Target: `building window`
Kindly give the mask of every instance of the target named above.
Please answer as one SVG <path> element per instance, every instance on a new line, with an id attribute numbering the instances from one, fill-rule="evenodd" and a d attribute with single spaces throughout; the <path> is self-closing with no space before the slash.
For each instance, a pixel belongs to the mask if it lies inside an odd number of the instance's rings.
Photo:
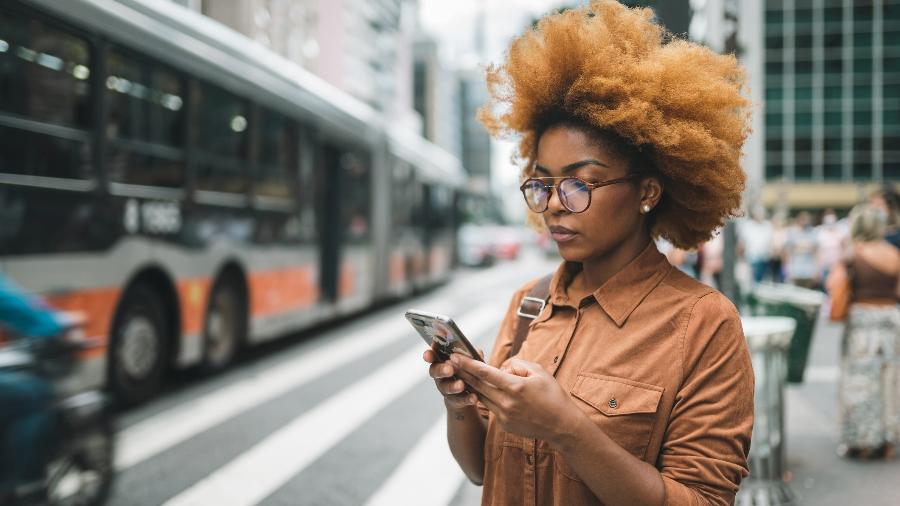
<path id="1" fill-rule="evenodd" d="M 812 100 L 812 88 L 808 86 L 804 87 L 799 87 L 795 88 L 795 96 L 796 100 Z"/>
<path id="2" fill-rule="evenodd" d="M 794 176 L 795 180 L 812 180 L 812 165 L 808 163 L 800 163 L 795 166 L 795 172 Z"/>
<path id="3" fill-rule="evenodd" d="M 839 180 L 843 178 L 843 168 L 841 164 L 833 163 L 826 163 L 823 168 L 823 175 L 826 180 Z"/>
<path id="4" fill-rule="evenodd" d="M 781 100 L 783 97 L 783 88 L 777 87 L 779 88 L 772 88 L 770 87 L 765 89 L 765 100 Z"/>
<path id="5" fill-rule="evenodd" d="M 778 50 L 783 49 L 784 45 L 784 37 L 780 34 L 775 35 L 771 35 L 766 37 L 766 50 Z"/>
<path id="6" fill-rule="evenodd" d="M 900 127 L 900 109 L 895 108 L 893 109 L 885 109 L 883 112 L 883 124 L 888 127 Z M 893 148 L 900 150 L 900 145 L 894 145 Z M 889 147 L 885 143 L 885 148 Z"/>
<path id="7" fill-rule="evenodd" d="M 839 6 L 832 6 L 824 8 L 824 19 L 826 23 L 841 23 L 843 20 L 843 8 Z"/>
<path id="8" fill-rule="evenodd" d="M 857 126 L 870 126 L 872 122 L 872 111 L 868 110 L 855 110 L 853 113 L 853 124 Z"/>
<path id="9" fill-rule="evenodd" d="M 767 180 L 771 180 L 775 179 L 782 178 L 784 174 L 784 170 L 782 165 L 776 164 L 770 164 L 766 166 L 766 172 L 765 176 Z"/>
<path id="10" fill-rule="evenodd" d="M 873 37 L 872 32 L 860 32 L 862 31 L 854 33 L 853 40 L 854 47 L 862 47 L 867 48 L 872 46 L 872 41 Z"/>
<path id="11" fill-rule="evenodd" d="M 873 8 L 871 3 L 865 4 L 857 1 L 854 7 L 853 16 L 854 21 L 857 22 L 870 23 L 873 18 Z"/>
<path id="12" fill-rule="evenodd" d="M 859 163 L 854 163 L 853 170 L 853 178 L 857 180 L 872 180 L 872 167 L 870 163 L 857 162 Z"/>

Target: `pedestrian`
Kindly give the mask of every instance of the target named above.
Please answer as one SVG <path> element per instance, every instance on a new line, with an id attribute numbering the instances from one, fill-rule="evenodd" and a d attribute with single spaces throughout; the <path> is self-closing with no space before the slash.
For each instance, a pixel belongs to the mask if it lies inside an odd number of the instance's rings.
<path id="1" fill-rule="evenodd" d="M 757 205 L 751 215 L 751 219 L 741 221 L 738 229 L 740 245 L 745 259 L 750 266 L 754 284 L 762 281 L 766 273 L 770 261 L 772 236 L 773 229 L 771 224 L 766 218 L 765 208 Z"/>
<path id="2" fill-rule="evenodd" d="M 838 453 L 843 456 L 861 458 L 892 457 L 900 434 L 900 336 L 900 309 L 897 305 L 900 285 L 900 251 L 883 239 L 886 222 L 884 214 L 870 204 L 854 207 L 850 215 L 851 246 L 828 284 L 831 291 L 838 289 L 835 279 L 841 270 L 849 272 L 850 292 L 850 305 L 842 342 L 840 376 L 838 389 L 841 432 Z"/>
<path id="3" fill-rule="evenodd" d="M 826 209 L 822 218 L 822 222 L 816 229 L 817 253 L 816 260 L 819 279 L 826 280 L 833 265 L 840 260 L 842 252 L 845 248 L 845 242 L 848 240 L 846 230 L 839 224 L 836 213 L 833 209 Z"/>
<path id="4" fill-rule="evenodd" d="M 891 185 L 885 185 L 872 194 L 869 203 L 884 213 L 887 221 L 885 233 L 885 239 L 896 247 L 900 249 L 900 195 Z"/>
<path id="5" fill-rule="evenodd" d="M 787 255 L 786 248 L 789 230 L 787 226 L 787 220 L 785 214 L 781 212 L 774 213 L 772 221 L 772 233 L 770 247 L 771 249 L 769 271 L 774 282 L 779 283 L 783 283 L 786 277 L 784 272 L 785 260 Z"/>
<path id="6" fill-rule="evenodd" d="M 649 9 L 629 9 L 611 0 L 594 0 L 588 5 L 549 16 L 511 43 L 506 62 L 487 71 L 491 101 L 481 116 L 492 133 L 518 134 L 524 181 L 521 188 L 534 223 L 548 228 L 564 260 L 552 276 L 536 279 L 516 291 L 486 364 L 453 353 L 449 362 L 439 362 L 431 349 L 424 354 L 448 412 L 448 439 L 452 453 L 470 480 L 483 485 L 482 504 L 551 505 L 732 504 L 746 468 L 753 417 L 753 375 L 739 315 L 728 299 L 669 264 L 653 243 L 660 236 L 682 250 L 695 248 L 739 211 L 745 177 L 740 164 L 741 148 L 748 132 L 749 102 L 741 95 L 743 75 L 736 59 L 664 34 Z"/>
<path id="7" fill-rule="evenodd" d="M 785 247 L 785 265 L 788 281 L 798 286 L 811 289 L 818 288 L 821 282 L 816 262 L 817 250 L 816 232 L 813 226 L 811 216 L 808 211 L 802 211 L 797 214 L 793 225 L 788 231 Z"/>

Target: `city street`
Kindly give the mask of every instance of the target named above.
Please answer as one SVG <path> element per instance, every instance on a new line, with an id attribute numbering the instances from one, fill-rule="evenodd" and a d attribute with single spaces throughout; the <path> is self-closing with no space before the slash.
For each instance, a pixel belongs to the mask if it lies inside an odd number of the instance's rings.
<path id="1" fill-rule="evenodd" d="M 187 379 L 151 403 L 120 415 L 117 466 L 119 473 L 110 505 L 297 505 L 328 505 L 473 504 L 481 495 L 476 487 L 461 488 L 464 478 L 447 450 L 442 402 L 421 359 L 424 345 L 401 315 L 410 306 L 452 315 L 463 330 L 478 346 L 489 347 L 514 289 L 533 277 L 552 271 L 556 263 L 534 256 L 483 270 L 463 270 L 442 288 L 322 330 L 250 351 L 251 356 L 225 374 L 205 380 Z"/>
<path id="2" fill-rule="evenodd" d="M 462 271 L 449 284 L 418 297 L 391 305 L 346 322 L 254 350 L 230 372 L 210 379 L 185 378 L 155 401 L 121 415 L 117 464 L 120 472 L 110 505 L 252 505 L 394 505 L 399 504 L 471 506 L 479 503 L 481 490 L 465 481 L 446 448 L 442 404 L 425 372 L 421 343 L 401 316 L 405 308 L 416 307 L 454 315 L 464 332 L 484 348 L 489 347 L 513 289 L 536 275 L 552 270 L 555 262 L 527 255 L 522 259 L 487 269 Z M 805 384 L 788 386 L 786 411 L 789 480 L 800 504 L 839 505 L 852 503 L 892 506 L 900 494 L 900 462 L 853 462 L 837 457 L 836 379 L 841 327 L 819 319 Z"/>

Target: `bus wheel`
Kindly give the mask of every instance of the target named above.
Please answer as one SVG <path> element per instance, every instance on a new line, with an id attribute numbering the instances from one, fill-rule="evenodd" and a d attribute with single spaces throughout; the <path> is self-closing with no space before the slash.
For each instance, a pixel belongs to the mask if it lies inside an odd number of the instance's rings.
<path id="1" fill-rule="evenodd" d="M 145 286 L 137 285 L 128 290 L 115 320 L 112 336 L 112 345 L 110 357 L 110 386 L 117 399 L 125 405 L 137 404 L 153 396 L 161 386 L 166 360 L 165 318 L 161 302 L 154 291 Z"/>
<path id="2" fill-rule="evenodd" d="M 232 361 L 242 340 L 245 317 L 244 305 L 237 284 L 233 282 L 231 278 L 223 278 L 216 283 L 212 294 L 207 312 L 204 333 L 204 353 L 202 369 L 207 372 L 213 372 L 223 369 Z"/>

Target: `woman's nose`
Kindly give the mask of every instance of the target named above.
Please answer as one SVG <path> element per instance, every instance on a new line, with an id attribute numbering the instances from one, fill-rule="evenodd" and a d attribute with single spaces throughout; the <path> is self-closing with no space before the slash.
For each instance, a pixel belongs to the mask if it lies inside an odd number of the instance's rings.
<path id="1" fill-rule="evenodd" d="M 546 212 L 550 212 L 554 214 L 559 214 L 568 211 L 562 203 L 559 197 L 559 188 L 549 188 L 548 206 Z"/>

